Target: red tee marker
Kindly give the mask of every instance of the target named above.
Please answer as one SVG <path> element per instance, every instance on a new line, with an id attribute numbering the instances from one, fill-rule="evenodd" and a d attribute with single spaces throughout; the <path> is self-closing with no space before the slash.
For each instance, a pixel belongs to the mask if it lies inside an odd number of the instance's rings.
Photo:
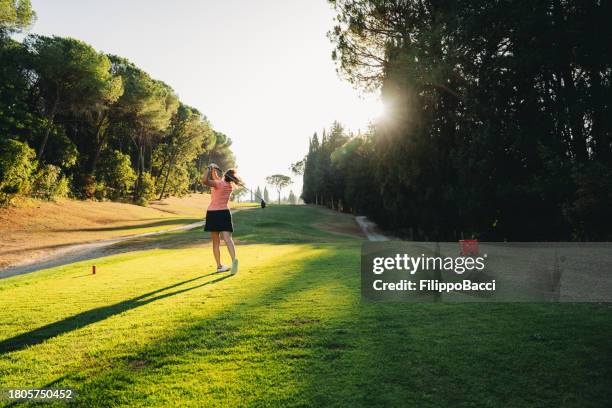
<path id="1" fill-rule="evenodd" d="M 474 239 L 471 239 L 467 240 L 459 240 L 460 251 L 460 255 L 463 256 L 475 256 L 479 255 L 479 251 L 478 240 Z"/>
<path id="2" fill-rule="evenodd" d="M 96 275 L 94 274 L 96 274 L 96 267 L 94 264 L 92 267 L 92 274 Z"/>

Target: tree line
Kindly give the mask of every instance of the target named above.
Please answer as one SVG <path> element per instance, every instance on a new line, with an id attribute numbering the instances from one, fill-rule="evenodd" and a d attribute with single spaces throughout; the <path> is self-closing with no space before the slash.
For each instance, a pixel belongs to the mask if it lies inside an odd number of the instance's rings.
<path id="1" fill-rule="evenodd" d="M 271 203 L 272 201 L 268 191 L 267 187 L 264 187 L 263 194 L 260 187 L 258 186 L 255 191 L 247 191 L 243 189 L 239 189 L 232 193 L 232 200 L 239 202 L 244 202 L 259 203 L 263 199 L 267 203 Z M 281 204 L 283 203 L 287 204 L 294 205 L 298 204 L 299 200 L 297 195 L 291 189 L 288 195 L 280 197 L 277 203 Z"/>
<path id="2" fill-rule="evenodd" d="M 284 203 L 294 205 L 298 204 L 298 197 L 294 194 L 293 190 L 289 190 L 289 193 L 286 197 L 281 195 L 283 190 L 287 187 L 293 184 L 293 180 L 288 176 L 281 174 L 275 174 L 265 178 L 266 184 L 274 188 L 277 192 L 277 203 L 280 204 Z M 256 190 L 238 189 L 233 191 L 232 195 L 232 199 L 240 202 L 244 196 L 246 201 L 254 203 L 263 200 L 269 204 L 271 200 L 267 187 L 264 187 L 263 194 L 260 187 L 257 186 Z M 297 172 L 292 168 L 295 174 L 302 174 L 302 172 Z"/>
<path id="3" fill-rule="evenodd" d="M 612 26 L 606 22 L 612 11 L 612 3 L 603 1 L 544 0 L 532 2 L 473 0 L 462 1 L 404 0 L 335 0 L 336 24 L 328 35 L 336 47 L 333 53 L 340 74 L 362 90 L 379 89 L 387 113 L 363 134 L 347 135 L 337 123 L 323 135 L 313 135 L 304 164 L 304 201 L 368 215 L 382 226 L 408 238 L 451 240 L 472 236 L 487 240 L 609 240 L 612 236 L 612 89 Z"/>
<path id="4" fill-rule="evenodd" d="M 183 103 L 169 85 L 156 79 L 123 57 L 101 53 L 82 41 L 71 38 L 28 35 L 20 42 L 15 40 L 13 35 L 30 27 L 36 17 L 28 0 L 3 1 L 0 10 L 0 204 L 7 204 L 15 195 L 25 194 L 45 198 L 70 195 L 81 198 L 128 200 L 143 204 L 149 200 L 203 189 L 200 178 L 204 167 L 212 161 L 224 168 L 234 167 L 231 139 L 224 134 L 214 130 L 205 115 L 194 108 Z"/>

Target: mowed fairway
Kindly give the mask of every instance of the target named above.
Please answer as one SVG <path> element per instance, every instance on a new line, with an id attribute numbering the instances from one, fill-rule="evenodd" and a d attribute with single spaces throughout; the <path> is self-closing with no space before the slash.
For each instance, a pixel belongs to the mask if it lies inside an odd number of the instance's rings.
<path id="1" fill-rule="evenodd" d="M 238 275 L 215 274 L 208 238 L 200 229 L 144 239 L 132 251 L 96 260 L 98 274 L 90 275 L 91 260 L 0 281 L 0 387 L 75 388 L 77 395 L 75 406 L 351 406 L 606 407 L 612 403 L 612 306 L 596 304 L 378 304 L 360 302 L 360 238 L 349 233 L 354 230 L 351 217 L 307 206 L 276 206 L 246 210 L 234 215 L 241 269 Z"/>

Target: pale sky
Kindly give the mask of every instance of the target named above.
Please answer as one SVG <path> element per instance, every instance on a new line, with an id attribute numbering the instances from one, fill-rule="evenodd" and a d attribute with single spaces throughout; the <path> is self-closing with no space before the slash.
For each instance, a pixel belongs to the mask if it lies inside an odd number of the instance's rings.
<path id="1" fill-rule="evenodd" d="M 239 174 L 254 189 L 259 184 L 263 190 L 265 176 L 277 173 L 291 175 L 288 166 L 303 157 L 307 151 L 308 137 L 337 120 L 353 131 L 366 129 L 367 125 L 381 111 L 378 95 L 361 95 L 337 75 L 331 56 L 332 45 L 325 35 L 333 26 L 333 11 L 325 0 L 112 0 L 99 1 L 69 0 L 31 0 L 39 18 L 31 31 L 39 34 L 67 36 L 81 39 L 101 51 L 126 57 L 157 79 L 162 80 L 174 88 L 183 102 L 195 107 L 208 117 L 215 129 L 225 133 L 233 140 Z M 301 191 L 301 180 L 296 180 L 292 188 L 298 196 Z"/>

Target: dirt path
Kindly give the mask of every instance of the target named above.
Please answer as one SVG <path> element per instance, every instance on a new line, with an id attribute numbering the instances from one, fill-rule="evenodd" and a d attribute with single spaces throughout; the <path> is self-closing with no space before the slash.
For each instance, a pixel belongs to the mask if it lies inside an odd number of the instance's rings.
<path id="1" fill-rule="evenodd" d="M 199 221 L 194 223 L 178 227 L 147 233 L 137 234 L 119 238 L 103 240 L 67 246 L 56 250 L 42 257 L 31 259 L 8 268 L 0 272 L 0 279 L 6 278 L 12 276 L 28 273 L 61 265 L 98 257 L 105 253 L 105 249 L 115 244 L 139 238 L 164 234 L 171 232 L 184 231 L 199 227 L 204 225 L 204 221 Z"/>
<path id="2" fill-rule="evenodd" d="M 111 246 L 140 238 L 159 235 L 173 232 L 184 231 L 200 227 L 204 225 L 205 221 L 199 221 L 187 225 L 146 233 L 138 234 L 116 238 L 96 241 L 66 246 L 52 251 L 43 256 L 35 258 L 31 258 L 25 261 L 0 271 L 0 279 L 33 272 L 49 268 L 109 255 L 115 252 L 122 252 L 130 249 L 129 245 L 117 249 L 117 251 L 109 251 Z M 248 208 L 233 209 L 232 214 Z"/>
<path id="3" fill-rule="evenodd" d="M 355 219 L 358 224 L 366 237 L 371 241 L 388 241 L 392 239 L 385 235 L 380 232 L 377 225 L 366 217 L 364 216 L 356 216 Z"/>
<path id="4" fill-rule="evenodd" d="M 209 195 L 197 193 L 180 198 L 173 197 L 151 202 L 150 207 L 142 207 L 128 203 L 84 201 L 67 199 L 54 202 L 35 200 L 23 200 L 13 206 L 0 208 L 0 270 L 23 265 L 27 259 L 37 260 L 54 256 L 59 252 L 76 245 L 100 241 L 116 239 L 138 234 L 164 230 L 187 225 L 203 219 L 203 210 L 209 205 Z"/>

